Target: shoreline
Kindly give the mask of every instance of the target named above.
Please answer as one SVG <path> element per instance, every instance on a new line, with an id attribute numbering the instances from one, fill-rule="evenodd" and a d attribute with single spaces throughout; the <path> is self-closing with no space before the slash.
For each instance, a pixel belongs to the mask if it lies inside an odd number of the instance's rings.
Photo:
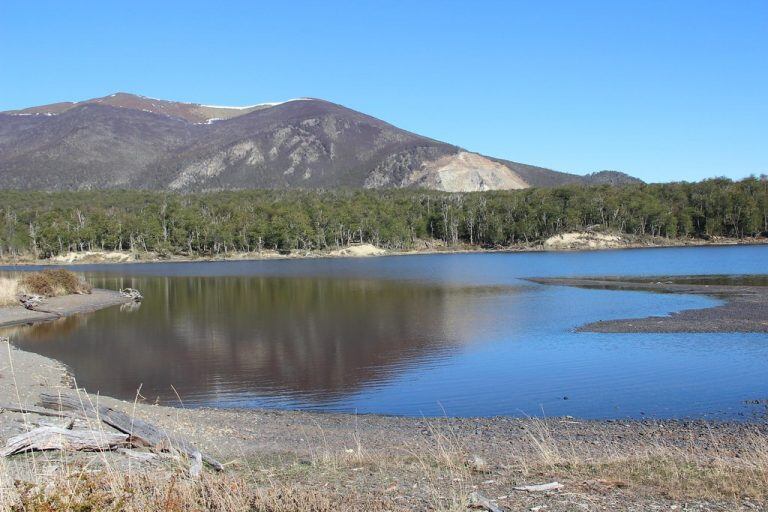
<path id="1" fill-rule="evenodd" d="M 101 289 L 93 289 L 90 294 L 75 294 L 46 298 L 40 306 L 33 310 L 27 309 L 20 305 L 14 306 L 0 306 L 0 328 L 24 324 L 47 322 L 76 314 L 93 312 L 100 309 L 132 302 L 132 299 L 121 296 L 117 291 Z"/>
<path id="2" fill-rule="evenodd" d="M 707 295 L 721 300 L 725 303 L 711 307 L 685 310 L 663 316 L 595 321 L 576 327 L 576 332 L 621 333 L 768 333 L 768 286 L 758 286 L 747 284 L 725 284 L 717 283 L 717 276 L 675 276 L 675 278 L 665 277 L 619 278 L 600 277 L 590 278 L 531 278 L 527 280 L 541 284 L 567 286 L 595 289 L 637 291 L 694 295 Z M 685 283 L 696 279 L 699 283 Z"/>
<path id="3" fill-rule="evenodd" d="M 139 392 L 134 403 L 92 393 L 91 399 L 183 436 L 228 466 L 224 479 L 243 475 L 264 485 L 289 485 L 303 493 L 319 493 L 334 503 L 351 498 L 353 505 L 338 510 L 424 510 L 447 498 L 461 504 L 472 491 L 479 492 L 510 510 L 531 510 L 567 511 L 586 501 L 595 510 L 641 510 L 689 505 L 706 510 L 750 510 L 766 502 L 768 491 L 743 476 L 741 465 L 757 447 L 768 452 L 768 422 L 755 418 L 745 422 L 711 419 L 587 419 L 560 417 L 538 419 L 503 416 L 487 418 L 439 417 L 432 418 L 269 409 L 213 409 L 157 405 L 141 400 Z M 76 379 L 61 362 L 10 346 L 0 352 L 0 403 L 34 406 L 42 393 L 74 392 Z M 16 455 L 10 474 L 23 480 L 33 467 L 57 468 L 65 464 L 120 472 L 143 471 L 159 480 L 180 471 L 178 461 L 137 462 L 115 452 L 82 453 L 42 452 L 38 458 Z M 0 409 L 0 443 L 46 420 L 32 413 L 22 414 Z M 58 305 L 58 310 L 73 315 L 129 301 L 109 291 L 103 300 L 83 294 L 78 307 Z M 712 490 L 711 461 L 723 459 L 732 473 L 716 475 L 744 488 L 737 491 L 728 486 Z M 563 483 L 565 491 L 544 494 L 510 491 L 515 486 L 552 481 Z M 669 481 L 676 471 L 683 475 L 681 481 Z M 702 473 L 688 474 L 691 465 Z"/>
<path id="4" fill-rule="evenodd" d="M 720 238 L 711 240 L 689 239 L 643 238 L 645 239 L 633 239 L 594 247 L 583 245 L 546 247 L 543 243 L 517 244 L 512 246 L 493 248 L 471 247 L 432 247 L 405 251 L 381 249 L 369 244 L 353 245 L 333 251 L 295 251 L 289 254 L 284 254 L 269 250 L 245 253 L 238 252 L 227 255 L 207 256 L 193 256 L 175 255 L 168 257 L 161 257 L 153 253 L 141 253 L 98 251 L 71 253 L 76 259 L 69 261 L 65 259 L 17 259 L 0 258 L 0 267 L 8 268 L 34 266 L 72 266 L 98 264 L 129 264 L 260 261 L 282 261 L 315 259 L 377 258 L 381 257 L 462 254 L 546 253 L 564 253 L 621 250 L 703 247 L 757 246 L 768 245 L 768 238 L 756 238 L 742 239 Z M 344 252 L 356 247 L 364 247 L 372 249 L 371 254 L 345 254 Z"/>

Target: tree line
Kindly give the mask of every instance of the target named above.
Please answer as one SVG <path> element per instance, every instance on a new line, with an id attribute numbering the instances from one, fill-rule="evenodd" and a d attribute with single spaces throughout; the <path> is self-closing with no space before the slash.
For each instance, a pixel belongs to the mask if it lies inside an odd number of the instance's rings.
<path id="1" fill-rule="evenodd" d="M 765 175 L 736 181 L 720 178 L 693 183 L 639 184 L 616 187 L 574 185 L 550 188 L 468 193 L 449 193 L 420 190 L 339 190 L 331 191 L 263 190 L 212 192 L 185 195 L 146 191 L 99 191 L 53 192 L 0 191 L 0 257 L 27 255 L 44 258 L 72 251 L 98 250 L 143 251 L 167 255 L 220 255 L 232 252 L 315 250 L 339 248 L 354 243 L 370 243 L 384 248 L 409 249 L 423 240 L 440 240 L 450 245 L 500 247 L 540 241 L 558 233 L 588 229 L 602 229 L 631 234 L 673 238 L 723 236 L 740 238 L 768 234 L 768 180 Z"/>

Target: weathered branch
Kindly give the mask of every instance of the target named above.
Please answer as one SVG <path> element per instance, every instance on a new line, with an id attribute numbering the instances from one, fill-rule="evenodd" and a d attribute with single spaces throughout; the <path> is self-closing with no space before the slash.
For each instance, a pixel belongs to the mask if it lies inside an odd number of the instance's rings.
<path id="1" fill-rule="evenodd" d="M 120 295 L 124 297 L 132 299 L 135 302 L 140 302 L 143 300 L 143 296 L 138 290 L 131 288 L 125 288 L 120 290 Z"/>
<path id="2" fill-rule="evenodd" d="M 44 299 L 41 295 L 33 294 L 19 294 L 18 298 L 21 304 L 27 309 L 34 310 L 38 307 L 43 303 Z"/>
<path id="3" fill-rule="evenodd" d="M 5 411 L 9 411 L 13 412 L 35 414 L 45 416 L 58 417 L 62 417 L 67 418 L 73 415 L 62 412 L 48 409 L 33 407 L 21 407 L 3 404 L 0 404 L 0 412 Z"/>
<path id="4" fill-rule="evenodd" d="M 72 411 L 80 415 L 103 422 L 124 433 L 129 435 L 131 440 L 139 442 L 156 450 L 169 451 L 178 451 L 195 461 L 200 459 L 218 471 L 223 470 L 223 465 L 213 458 L 202 453 L 186 439 L 168 432 L 149 423 L 106 406 L 97 406 L 88 401 L 84 401 L 75 396 L 41 393 L 41 404 L 45 407 L 62 410 Z M 193 461 L 193 469 L 195 465 Z"/>
<path id="5" fill-rule="evenodd" d="M 43 426 L 13 437 L 8 440 L 5 448 L 0 451 L 0 455 L 5 457 L 24 452 L 36 450 L 93 451 L 99 451 L 110 450 L 118 446 L 130 446 L 129 435 L 121 433 L 109 433 L 101 431 L 93 431 L 73 430 L 52 426 Z"/>

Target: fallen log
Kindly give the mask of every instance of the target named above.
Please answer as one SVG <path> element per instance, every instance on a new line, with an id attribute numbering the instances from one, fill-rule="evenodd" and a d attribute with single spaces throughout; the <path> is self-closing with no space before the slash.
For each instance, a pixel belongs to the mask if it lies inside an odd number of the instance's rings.
<path id="1" fill-rule="evenodd" d="M 74 416 L 68 418 L 64 418 L 64 422 L 55 422 L 47 420 L 32 420 L 30 423 L 38 427 L 55 427 L 70 430 L 74 430 L 75 420 Z"/>
<path id="2" fill-rule="evenodd" d="M 59 417 L 69 418 L 71 415 L 63 412 L 46 409 L 35 407 L 21 407 L 10 405 L 0 404 L 0 412 L 5 411 L 24 413 L 35 414 L 44 416 Z"/>
<path id="3" fill-rule="evenodd" d="M 223 470 L 223 465 L 215 459 L 200 452 L 197 448 L 184 438 L 177 436 L 140 419 L 135 418 L 107 406 L 96 406 L 86 399 L 82 400 L 76 396 L 41 393 L 41 405 L 48 408 L 53 409 L 70 411 L 88 418 L 103 422 L 119 431 L 129 435 L 131 440 L 139 442 L 158 451 L 177 451 L 189 457 L 193 462 L 193 474 L 197 469 L 197 461 L 201 460 L 218 471 Z"/>
<path id="4" fill-rule="evenodd" d="M 122 446 L 130 446 L 129 435 L 121 433 L 109 433 L 101 431 L 90 431 L 72 430 L 51 426 L 44 426 L 10 438 L 5 448 L 0 451 L 0 456 L 7 457 L 19 453 L 30 451 L 57 450 L 68 451 L 106 451 Z"/>

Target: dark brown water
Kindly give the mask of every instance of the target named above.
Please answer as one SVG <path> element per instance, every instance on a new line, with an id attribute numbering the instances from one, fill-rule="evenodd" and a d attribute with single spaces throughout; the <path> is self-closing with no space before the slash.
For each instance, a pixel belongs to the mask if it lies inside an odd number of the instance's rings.
<path id="1" fill-rule="evenodd" d="M 418 415 L 571 415 L 585 417 L 748 417 L 756 411 L 747 402 L 768 397 L 768 336 L 756 334 L 605 334 L 572 332 L 577 325 L 601 319 L 638 317 L 718 304 L 712 298 L 536 285 L 521 279 L 527 276 L 580 275 L 662 275 L 756 273 L 767 271 L 768 247 L 737 247 L 556 254 L 491 254 L 333 260 L 104 266 L 83 267 L 93 284 L 111 288 L 138 287 L 147 298 L 139 307 L 117 307 L 34 326 L 6 330 L 16 345 L 66 362 L 82 387 L 131 400 L 138 392 L 150 402 L 178 403 L 177 394 L 186 406 L 279 407 Z"/>

